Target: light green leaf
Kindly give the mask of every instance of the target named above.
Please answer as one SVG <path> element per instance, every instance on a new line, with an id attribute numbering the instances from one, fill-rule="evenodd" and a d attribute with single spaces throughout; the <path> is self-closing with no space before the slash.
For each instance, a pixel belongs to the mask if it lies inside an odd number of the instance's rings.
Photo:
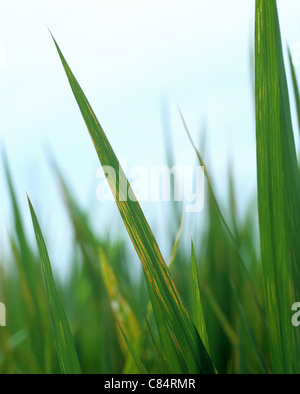
<path id="1" fill-rule="evenodd" d="M 300 184 L 294 138 L 291 119 L 289 98 L 283 56 L 276 0 L 256 0 L 256 21 L 255 50 L 256 82 L 255 86 L 256 106 L 257 166 L 258 188 L 258 202 L 261 246 L 269 336 L 272 355 L 274 373 L 291 373 L 299 368 L 299 356 L 297 350 L 296 332 L 290 322 L 290 312 L 291 306 L 299 296 L 300 270 L 300 209 Z"/>
<path id="2" fill-rule="evenodd" d="M 81 370 L 71 332 L 60 298 L 58 293 L 53 275 L 50 261 L 43 236 L 33 207 L 29 199 L 28 199 L 31 215 L 39 251 L 41 260 L 42 270 L 44 277 L 49 308 L 56 345 L 57 353 L 60 364 L 62 374 L 81 374 Z"/>
<path id="3" fill-rule="evenodd" d="M 192 261 L 192 274 L 193 284 L 192 282 L 193 288 L 193 309 L 194 321 L 200 336 L 202 340 L 204 345 L 209 352 L 210 347 L 209 346 L 209 342 L 205 320 L 205 316 L 204 311 L 201 294 L 196 259 L 193 241 L 191 241 Z"/>
<path id="4" fill-rule="evenodd" d="M 161 254 L 160 250 L 138 202 L 128 198 L 128 191 L 133 192 L 116 156 L 103 130 L 83 92 L 71 71 L 56 42 L 55 43 L 74 95 L 92 139 L 100 161 L 103 167 L 110 166 L 116 172 L 116 183 L 113 177 L 108 177 L 109 184 L 116 201 L 120 213 L 134 246 L 141 261 L 147 278 L 173 335 L 183 356 L 188 369 L 192 373 L 215 373 L 214 367 L 205 349 L 194 324 L 171 277 L 167 266 Z"/>
<path id="5" fill-rule="evenodd" d="M 137 354 L 129 340 L 126 335 L 119 323 L 119 327 L 123 336 L 125 342 L 127 346 L 129 351 L 133 358 L 140 373 L 141 374 L 148 374 L 148 372 L 146 368 L 141 360 Z"/>

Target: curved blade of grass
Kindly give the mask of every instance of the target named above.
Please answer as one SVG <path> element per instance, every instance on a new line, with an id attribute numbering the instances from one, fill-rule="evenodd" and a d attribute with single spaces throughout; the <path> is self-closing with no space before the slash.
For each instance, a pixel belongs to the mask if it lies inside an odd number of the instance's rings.
<path id="1" fill-rule="evenodd" d="M 23 221 L 9 164 L 5 151 L 3 151 L 3 160 L 5 173 L 12 206 L 17 243 L 11 240 L 11 246 L 14 254 L 15 262 L 17 266 L 20 278 L 20 286 L 22 291 L 22 295 L 26 304 L 28 329 L 30 333 L 32 344 L 41 350 L 44 349 L 44 351 L 37 354 L 37 365 L 41 368 L 45 367 L 46 371 L 50 364 L 51 354 L 50 346 L 48 340 L 48 334 L 47 330 L 49 325 L 47 319 L 44 315 L 45 306 L 47 307 L 41 274 L 33 253 L 29 244 L 23 224 Z"/>
<path id="2" fill-rule="evenodd" d="M 218 303 L 214 295 L 207 285 L 202 281 L 200 279 L 201 287 L 209 303 L 211 308 L 215 314 L 216 317 L 220 323 L 221 326 L 228 339 L 234 347 L 238 347 L 239 343 L 239 339 L 234 329 L 224 313 L 223 312 Z"/>
<path id="3" fill-rule="evenodd" d="M 100 257 L 102 269 L 102 273 L 104 281 L 109 297 L 112 310 L 116 319 L 126 330 L 129 341 L 133 342 L 136 337 L 142 335 L 142 330 L 137 319 L 128 302 L 123 296 L 120 291 L 118 282 L 114 272 L 112 268 L 109 264 L 108 259 L 106 255 L 102 249 L 100 249 Z M 127 356 L 128 348 L 125 344 L 122 337 L 120 344 L 125 356 Z"/>
<path id="4" fill-rule="evenodd" d="M 178 229 L 177 232 L 175 239 L 174 245 L 173 246 L 171 255 L 168 263 L 168 267 L 171 272 L 174 263 L 176 259 L 178 250 L 182 235 L 183 229 L 183 211 L 181 211 Z"/>
<path id="5" fill-rule="evenodd" d="M 182 369 L 173 339 L 171 335 L 160 308 L 158 303 L 156 299 L 146 278 L 146 281 L 150 298 L 147 308 L 147 323 L 151 319 L 153 312 L 158 329 L 161 343 L 165 353 L 164 355 L 169 362 L 169 367 L 166 369 L 171 373 L 183 373 Z M 172 253 L 168 265 L 169 270 L 171 271 L 177 256 L 178 249 L 181 238 L 183 227 L 183 211 L 181 214 L 179 226 L 176 237 L 175 242 L 172 249 Z M 143 350 L 141 346 L 142 339 L 138 337 L 135 343 L 135 347 L 137 354 L 141 354 Z M 145 336 L 145 328 L 149 328 L 146 325 L 139 337 Z"/>
<path id="6" fill-rule="evenodd" d="M 194 321 L 204 345 L 209 352 L 210 347 L 209 346 L 209 342 L 205 320 L 205 316 L 204 311 L 202 300 L 198 275 L 198 271 L 197 266 L 195 252 L 194 248 L 193 241 L 191 241 L 192 261 L 192 274 L 193 284 L 192 282 L 193 290 L 192 288 L 193 296 L 193 309 Z"/>
<path id="7" fill-rule="evenodd" d="M 41 260 L 42 269 L 44 277 L 52 324 L 56 345 L 57 352 L 62 374 L 81 374 L 81 370 L 71 332 L 64 310 L 62 306 L 53 275 L 50 261 L 43 236 L 33 207 L 29 198 L 28 201 L 37 242 Z"/>
<path id="8" fill-rule="evenodd" d="M 184 128 L 197 156 L 199 163 L 203 167 L 205 176 L 207 180 L 209 191 L 220 218 L 226 230 L 235 249 L 237 255 L 239 259 L 241 265 L 245 273 L 257 307 L 260 313 L 260 315 L 264 323 L 266 324 L 265 314 L 256 293 L 256 291 L 248 271 L 244 262 L 244 260 L 240 251 L 238 242 L 226 220 L 224 215 L 217 200 L 207 168 L 192 138 L 188 128 L 184 116 L 179 108 L 179 113 L 183 123 Z"/>
<path id="9" fill-rule="evenodd" d="M 168 361 L 169 367 L 169 373 L 176 374 L 182 374 L 183 372 L 173 340 L 163 314 L 161 310 L 158 302 L 154 295 L 149 283 L 147 280 L 148 289 L 152 308 L 157 326 L 162 347 L 164 353 Z"/>
<path id="10" fill-rule="evenodd" d="M 258 203 L 262 257 L 268 325 L 274 373 L 293 373 L 294 367 L 299 371 L 299 355 L 297 351 L 297 345 L 296 332 L 290 322 L 290 309 L 295 299 L 299 297 L 300 269 L 299 263 L 300 259 L 300 184 L 294 138 L 291 119 L 288 90 L 283 57 L 280 31 L 276 1 L 256 0 L 256 32 L 255 36 L 256 92 L 256 125 L 257 147 Z"/>
<path id="11" fill-rule="evenodd" d="M 21 252 L 23 253 L 26 259 L 31 265 L 32 261 L 32 257 L 29 248 L 24 229 L 22 224 L 22 220 L 19 206 L 17 201 L 15 189 L 13 184 L 12 177 L 7 158 L 6 153 L 2 151 L 4 168 L 7 183 L 11 201 L 13 209 L 15 227 Z M 29 280 L 32 275 L 33 270 L 29 271 L 31 267 L 29 264 L 29 267 L 24 266 L 24 269 Z M 31 287 L 35 287 L 34 286 L 31 282 Z"/>
<path id="12" fill-rule="evenodd" d="M 205 349 L 194 324 L 175 286 L 165 262 L 162 256 L 154 236 L 149 226 L 138 202 L 128 198 L 128 190 L 133 194 L 130 185 L 110 144 L 86 97 L 70 69 L 55 40 L 54 41 L 72 90 L 92 139 L 102 167 L 108 166 L 116 172 L 116 181 L 108 176 L 108 181 L 124 223 L 143 266 L 145 273 L 170 329 L 174 336 L 188 368 L 191 373 L 215 373 L 214 367 Z"/>
<path id="13" fill-rule="evenodd" d="M 105 319 L 104 323 L 98 328 L 97 342 L 96 347 L 101 348 L 101 359 L 96 367 L 104 373 L 112 370 L 112 355 L 113 351 L 110 342 L 114 342 L 115 338 L 119 338 L 122 334 L 114 327 L 111 329 L 112 318 L 113 319 L 110 306 L 108 306 L 109 298 L 104 284 L 104 280 L 101 271 L 99 252 L 98 248 L 102 243 L 94 233 L 87 214 L 76 199 L 73 192 L 68 184 L 52 154 L 48 151 L 50 164 L 53 169 L 58 181 L 66 209 L 74 232 L 75 242 L 78 246 L 82 256 L 83 266 L 83 270 L 82 275 L 87 278 L 93 289 L 93 298 L 97 306 L 97 315 L 98 319 Z M 136 367 L 130 355 L 127 356 L 134 368 L 135 373 Z M 112 339 L 108 342 L 107 336 L 112 335 Z M 121 338 L 122 343 L 125 341 Z"/>
<path id="14" fill-rule="evenodd" d="M 125 342 L 127 346 L 129 351 L 133 358 L 140 373 L 141 374 L 149 374 L 149 373 L 141 360 L 137 354 L 135 350 L 127 337 L 120 324 L 118 323 Z"/>
<path id="15" fill-rule="evenodd" d="M 168 373 L 179 374 L 183 372 L 177 352 L 177 351 L 168 327 L 166 323 L 162 312 L 150 286 L 147 280 L 149 294 L 150 296 L 150 301 L 158 329 L 163 351 L 169 364 Z M 171 271 L 177 256 L 178 249 L 182 234 L 183 228 L 183 211 L 181 213 L 178 230 L 176 235 L 175 242 L 172 249 L 172 253 L 168 265 L 169 270 Z"/>
<path id="16" fill-rule="evenodd" d="M 240 300 L 236 289 L 232 281 L 230 281 L 234 297 L 236 301 L 240 315 L 245 326 L 251 342 L 256 355 L 263 374 L 269 374 L 270 370 L 267 366 L 266 362 L 259 348 L 254 335 L 251 328 L 249 324 L 242 305 Z"/>
<path id="17" fill-rule="evenodd" d="M 156 352 L 159 358 L 161 365 L 163 369 L 166 374 L 170 374 L 174 372 L 173 371 L 169 364 L 167 359 L 155 336 L 150 324 L 148 321 L 147 317 L 145 315 L 145 320 L 148 331 L 151 337 L 152 342 L 154 346 Z"/>
<path id="18" fill-rule="evenodd" d="M 169 367 L 167 370 L 171 373 L 183 373 L 182 369 L 176 349 L 174 342 L 159 306 L 148 282 L 146 277 L 146 281 L 150 298 L 150 300 L 146 309 L 147 311 L 146 324 L 151 318 L 154 311 L 154 316 L 158 329 L 161 343 L 164 350 L 166 359 L 169 361 Z M 169 270 L 171 271 L 177 256 L 178 249 L 183 229 L 183 211 L 181 213 L 180 221 L 174 245 L 173 244 L 172 253 L 168 265 Z M 135 343 L 135 349 L 139 355 L 143 350 L 141 346 L 142 339 L 138 337 Z M 147 323 L 139 337 L 145 336 L 145 328 L 148 328 Z"/>
<path id="19" fill-rule="evenodd" d="M 173 139 L 171 126 L 170 111 L 168 102 L 164 100 L 161 107 L 161 116 L 163 136 L 165 149 L 167 167 L 172 168 L 175 164 L 175 159 Z M 174 221 L 175 222 L 171 224 L 177 225 L 177 223 L 180 219 L 180 203 L 176 202 L 175 195 L 175 191 L 178 189 L 179 185 L 177 184 L 176 177 L 172 177 L 170 187 L 171 192 L 172 210 L 172 216 Z M 173 238 L 175 235 L 169 225 L 167 229 L 169 235 Z"/>
<path id="20" fill-rule="evenodd" d="M 74 198 L 72 193 L 63 175 L 53 157 L 50 155 L 50 160 L 53 168 L 58 180 L 63 196 L 64 201 L 72 226 L 76 240 L 81 250 L 83 256 L 87 274 L 92 285 L 96 297 L 98 298 L 99 306 L 103 304 L 105 297 L 103 293 L 103 279 L 101 275 L 101 271 L 99 262 L 98 245 L 96 238 L 92 231 L 87 217 L 85 213 Z"/>
<path id="21" fill-rule="evenodd" d="M 3 152 L 4 169 L 13 210 L 14 222 L 15 227 L 17 236 L 18 244 L 20 251 L 20 255 L 22 264 L 18 267 L 20 271 L 20 275 L 24 278 L 24 282 L 26 282 L 26 286 L 28 289 L 28 294 L 29 302 L 32 304 L 31 307 L 34 306 L 35 312 L 37 315 L 39 311 L 37 289 L 36 285 L 37 281 L 36 272 L 34 265 L 34 261 L 25 232 L 23 227 L 21 214 L 19 205 L 17 199 L 15 189 L 13 182 L 12 177 L 7 158 L 5 152 Z"/>

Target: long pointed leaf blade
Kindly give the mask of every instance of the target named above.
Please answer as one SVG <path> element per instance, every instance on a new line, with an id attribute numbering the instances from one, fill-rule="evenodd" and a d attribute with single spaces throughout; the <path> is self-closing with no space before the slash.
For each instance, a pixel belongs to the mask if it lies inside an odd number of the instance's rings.
<path id="1" fill-rule="evenodd" d="M 56 286 L 49 257 L 41 230 L 33 207 L 30 200 L 28 198 L 29 205 L 36 238 L 40 255 L 43 274 L 45 282 L 46 290 L 53 329 L 58 357 L 62 373 L 65 374 L 81 374 L 81 369 L 77 355 L 71 332 Z"/>
<path id="2" fill-rule="evenodd" d="M 57 44 L 54 40 L 57 49 L 72 90 L 92 139 L 100 161 L 103 167 L 109 166 L 115 171 L 116 177 L 108 176 L 108 181 L 124 223 L 143 266 L 146 275 L 163 312 L 170 328 L 177 342 L 190 373 L 215 373 L 213 365 L 205 349 L 194 324 L 175 286 L 165 262 L 162 256 L 154 236 L 146 220 L 139 204 L 134 198 L 128 198 L 128 190 L 133 195 L 130 185 L 110 144 L 86 97 L 74 76 Z"/>
<path id="3" fill-rule="evenodd" d="M 239 248 L 239 244 L 226 219 L 223 213 L 216 197 L 209 173 L 205 164 L 192 138 L 188 128 L 184 117 L 182 113 L 179 108 L 179 113 L 183 123 L 184 128 L 191 143 L 200 164 L 203 167 L 205 176 L 207 181 L 210 194 L 220 218 L 227 232 L 234 247 L 240 262 L 241 266 L 244 271 L 246 276 L 256 304 L 262 319 L 265 323 L 265 316 L 256 293 L 255 288 L 253 284 L 248 271 L 245 264 L 244 259 Z"/>
<path id="4" fill-rule="evenodd" d="M 149 284 L 147 280 L 148 289 L 151 302 L 155 319 L 157 326 L 162 347 L 162 349 L 168 361 L 170 367 L 169 369 L 169 373 L 177 374 L 181 374 L 183 373 L 175 346 L 167 324 L 165 321 L 164 316 Z"/>
<path id="5" fill-rule="evenodd" d="M 254 333 L 253 333 L 249 324 L 241 302 L 238 295 L 237 291 L 232 281 L 231 282 L 231 286 L 233 291 L 233 295 L 236 301 L 240 315 L 248 334 L 253 347 L 255 353 L 262 371 L 264 374 L 268 374 L 269 370 L 264 359 L 256 341 Z"/>
<path id="6" fill-rule="evenodd" d="M 137 354 L 131 343 L 127 337 L 120 324 L 119 323 L 119 327 L 125 342 L 132 357 L 133 358 L 140 373 L 141 374 L 149 374 L 146 368 L 141 360 Z"/>
<path id="7" fill-rule="evenodd" d="M 197 328 L 200 336 L 208 352 L 210 348 L 209 345 L 209 341 L 208 337 L 204 311 L 201 294 L 196 259 L 193 241 L 191 242 L 192 258 L 192 274 L 193 284 L 192 282 L 193 290 L 192 288 L 193 296 L 193 309 L 194 321 Z"/>
<path id="8" fill-rule="evenodd" d="M 153 345 L 158 356 L 162 367 L 164 371 L 166 374 L 171 373 L 172 373 L 172 370 L 169 365 L 166 357 L 161 347 L 156 338 L 149 322 L 148 321 L 146 315 L 145 317 L 145 322 L 152 341 Z"/>
<path id="9" fill-rule="evenodd" d="M 299 295 L 300 227 L 300 185 L 295 145 L 290 112 L 290 108 L 276 1 L 256 0 L 256 38 L 255 42 L 256 86 L 256 124 L 257 148 L 258 201 L 262 257 L 268 325 L 274 373 L 291 373 L 299 368 L 299 358 L 297 352 L 297 335 L 290 322 L 290 313 L 291 305 Z"/>

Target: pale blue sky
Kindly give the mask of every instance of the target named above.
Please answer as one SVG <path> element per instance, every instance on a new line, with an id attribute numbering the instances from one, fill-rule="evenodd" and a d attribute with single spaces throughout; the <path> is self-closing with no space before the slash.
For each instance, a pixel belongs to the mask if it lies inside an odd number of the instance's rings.
<path id="1" fill-rule="evenodd" d="M 127 159 L 131 165 L 155 165 L 165 163 L 161 116 L 162 102 L 168 103 L 177 162 L 183 165 L 195 163 L 193 152 L 185 135 L 177 111 L 177 104 L 181 107 L 195 140 L 199 142 L 199 132 L 205 123 L 207 128 L 207 159 L 221 195 L 225 190 L 228 161 L 232 161 L 242 204 L 255 192 L 255 134 L 250 72 L 250 49 L 253 42 L 254 0 L 70 0 L 42 0 L 37 1 L 15 0 L 0 0 L 0 142 L 6 147 L 24 210 L 27 215 L 25 196 L 26 191 L 30 194 L 44 225 L 48 227 L 48 236 L 55 244 L 53 248 L 57 265 L 64 235 L 67 230 L 66 219 L 60 206 L 57 188 L 45 157 L 45 146 L 50 146 L 76 193 L 84 205 L 95 204 L 103 212 L 95 200 L 97 183 L 96 174 L 98 163 L 97 158 L 74 100 L 46 26 L 51 29 L 75 74 L 88 97 L 118 156 Z M 278 3 L 285 42 L 300 43 L 300 2 L 296 0 L 282 0 Z M 9 222 L 3 176 L 0 171 L 1 205 L 1 238 Z M 161 214 L 161 207 L 145 204 L 146 213 L 152 223 L 156 223 L 156 217 Z M 115 213 L 115 207 L 111 204 L 109 212 Z M 107 214 L 104 226 L 110 226 Z"/>

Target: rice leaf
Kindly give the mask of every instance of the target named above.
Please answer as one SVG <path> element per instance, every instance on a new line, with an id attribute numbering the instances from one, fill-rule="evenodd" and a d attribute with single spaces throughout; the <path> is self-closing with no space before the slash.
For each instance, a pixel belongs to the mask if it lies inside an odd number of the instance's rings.
<path id="1" fill-rule="evenodd" d="M 175 239 L 174 246 L 173 244 L 172 252 L 170 258 L 168 262 L 168 267 L 171 272 L 172 270 L 172 268 L 176 259 L 178 250 L 182 235 L 183 229 L 183 210 L 180 215 L 179 225 Z"/>
<path id="2" fill-rule="evenodd" d="M 136 337 L 142 335 L 142 330 L 137 319 L 128 302 L 123 296 L 120 291 L 117 279 L 112 268 L 109 264 L 108 259 L 103 250 L 100 249 L 100 256 L 102 269 L 102 273 L 107 292 L 109 296 L 110 302 L 111 307 L 116 319 L 122 326 L 126 328 L 127 336 L 130 342 L 133 342 Z M 121 347 L 126 357 L 128 352 L 128 348 L 124 341 L 122 335 L 122 339 L 120 342 Z"/>
<path id="3" fill-rule="evenodd" d="M 192 285 L 193 289 L 192 288 L 193 294 L 193 309 L 194 321 L 200 336 L 202 340 L 204 345 L 209 352 L 210 347 L 209 346 L 209 342 L 205 320 L 205 316 L 204 311 L 202 300 L 198 275 L 198 271 L 197 266 L 195 252 L 194 248 L 193 241 L 191 241 L 192 261 L 192 277 L 193 281 Z"/>
<path id="4" fill-rule="evenodd" d="M 231 344 L 235 347 L 239 347 L 239 339 L 236 333 L 234 328 L 231 324 L 226 316 L 223 312 L 218 303 L 214 295 L 207 285 L 202 280 L 201 282 L 201 286 L 210 306 L 221 326 L 223 330 Z"/>
<path id="5" fill-rule="evenodd" d="M 129 340 L 126 335 L 119 323 L 119 327 L 123 336 L 125 342 L 127 346 L 129 351 L 133 358 L 140 373 L 141 374 L 148 374 L 148 372 L 146 368 L 141 360 L 137 354 Z"/>
<path id="6" fill-rule="evenodd" d="M 162 347 L 164 353 L 168 361 L 169 367 L 168 372 L 175 374 L 179 374 L 183 373 L 182 367 L 181 367 L 176 348 L 171 335 L 163 314 L 160 308 L 160 306 L 155 296 L 154 295 L 149 283 L 147 281 L 150 299 L 152 308 L 157 326 Z"/>
<path id="7" fill-rule="evenodd" d="M 293 373 L 294 369 L 299 370 L 296 332 L 290 322 L 290 312 L 291 306 L 299 296 L 300 270 L 299 262 L 300 258 L 300 184 L 294 138 L 291 119 L 289 99 L 276 1 L 256 0 L 255 66 L 256 128 L 257 154 L 258 203 L 261 245 L 266 305 L 270 344 L 272 354 L 273 368 L 274 373 Z"/>
<path id="8" fill-rule="evenodd" d="M 182 113 L 179 108 L 179 113 L 183 123 L 184 128 L 191 143 L 201 166 L 203 167 L 205 176 L 208 184 L 210 195 L 221 220 L 228 234 L 234 248 L 238 257 L 240 264 L 244 271 L 252 293 L 255 302 L 262 319 L 265 323 L 265 315 L 263 309 L 259 300 L 256 293 L 255 288 L 253 284 L 242 255 L 240 250 L 238 241 L 235 236 L 230 227 L 222 211 L 215 194 L 211 179 L 209 173 L 200 153 L 195 144 L 192 138 L 188 128 L 184 117 Z"/>
<path id="9" fill-rule="evenodd" d="M 62 374 L 81 374 L 81 369 L 77 355 L 71 332 L 55 283 L 49 257 L 41 230 L 33 207 L 28 197 L 28 201 L 30 210 L 35 233 L 41 260 L 42 270 L 44 277 L 52 325 L 56 346 L 57 352 Z"/>
<path id="10" fill-rule="evenodd" d="M 162 367 L 165 373 L 168 374 L 173 373 L 173 370 L 171 369 L 167 359 L 155 336 L 150 324 L 148 321 L 147 317 L 145 315 L 145 320 L 147 327 L 149 333 L 156 352 L 158 356 Z"/>
<path id="11" fill-rule="evenodd" d="M 215 373 L 213 365 L 198 334 L 195 326 L 172 279 L 166 264 L 162 256 L 154 236 L 148 224 L 139 204 L 134 197 L 134 193 L 106 136 L 87 99 L 69 67 L 55 40 L 54 41 L 72 90 L 92 139 L 102 167 L 108 167 L 115 172 L 116 177 L 108 176 L 108 181 L 124 223 L 143 266 L 144 271 L 171 331 L 174 336 L 188 368 L 191 373 Z M 128 198 L 129 190 L 132 198 Z"/>
<path id="12" fill-rule="evenodd" d="M 236 289 L 232 281 L 231 280 L 231 285 L 234 297 L 235 297 L 239 312 L 248 334 L 252 345 L 256 355 L 261 369 L 263 374 L 268 374 L 271 370 L 267 367 L 266 362 L 263 357 L 256 340 L 251 328 L 249 324 L 243 308 L 242 304 L 240 300 Z"/>
<path id="13" fill-rule="evenodd" d="M 38 348 L 43 351 L 36 354 L 37 359 L 36 364 L 38 368 L 43 368 L 47 369 L 50 363 L 51 355 L 50 345 L 48 341 L 48 318 L 44 318 L 43 311 L 47 306 L 41 273 L 27 238 L 23 222 L 23 220 L 8 160 L 4 150 L 3 155 L 4 168 L 12 207 L 16 237 L 16 241 L 11 238 L 11 246 L 21 280 L 21 288 L 23 299 L 25 303 L 24 308 L 27 312 L 27 319 L 26 326 L 29 332 L 32 343 Z"/>

